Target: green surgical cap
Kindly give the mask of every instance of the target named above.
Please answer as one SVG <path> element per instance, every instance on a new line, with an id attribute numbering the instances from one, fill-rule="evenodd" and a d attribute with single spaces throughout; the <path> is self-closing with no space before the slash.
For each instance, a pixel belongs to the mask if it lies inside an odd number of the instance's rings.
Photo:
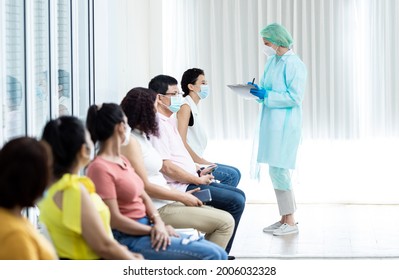
<path id="1" fill-rule="evenodd" d="M 293 45 L 293 40 L 291 34 L 287 31 L 285 27 L 281 25 L 276 23 L 271 23 L 273 24 L 268 25 L 263 29 L 260 31 L 260 35 L 265 39 L 278 46 L 282 46 L 288 48 L 289 48 Z"/>

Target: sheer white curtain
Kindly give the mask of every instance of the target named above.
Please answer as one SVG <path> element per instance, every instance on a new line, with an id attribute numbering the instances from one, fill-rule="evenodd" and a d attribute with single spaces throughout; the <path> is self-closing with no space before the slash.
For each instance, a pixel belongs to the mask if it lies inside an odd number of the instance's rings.
<path id="1" fill-rule="evenodd" d="M 204 69 L 213 93 L 205 106 L 201 106 L 202 113 L 206 116 L 211 138 L 244 138 L 250 136 L 257 114 L 256 104 L 250 104 L 232 95 L 225 84 L 250 81 L 254 78 L 258 79 L 263 69 L 265 58 L 261 51 L 261 39 L 258 32 L 266 25 L 273 22 L 283 23 L 292 34 L 294 39 L 294 50 L 304 61 L 308 68 L 309 77 L 304 105 L 304 138 L 345 139 L 399 136 L 399 86 L 396 74 L 399 69 L 399 58 L 397 52 L 399 45 L 399 3 L 394 0 L 289 0 L 282 1 L 247 0 L 169 0 L 163 9 L 163 38 L 164 72 L 172 75 L 179 79 L 184 70 L 190 67 L 199 67 Z M 223 122 L 214 119 L 227 120 Z"/>
<path id="2" fill-rule="evenodd" d="M 210 151 L 219 155 L 224 151 L 225 160 L 244 169 L 248 167 L 252 136 L 257 123 L 258 105 L 238 98 L 227 88 L 227 84 L 251 81 L 255 77 L 258 82 L 266 59 L 261 50 L 262 44 L 259 31 L 269 23 L 277 22 L 286 26 L 294 38 L 294 51 L 302 58 L 308 69 L 308 80 L 304 103 L 303 141 L 298 160 L 298 167 L 294 174 L 296 184 L 302 186 L 297 193 L 298 200 L 304 202 L 346 202 L 399 203 L 397 186 L 399 182 L 395 175 L 394 162 L 399 153 L 396 142 L 399 136 L 399 54 L 399 2 L 394 0 L 286 0 L 282 1 L 266 0 L 169 0 L 163 8 L 163 58 L 164 73 L 175 76 L 179 81 L 184 70 L 193 66 L 204 69 L 212 91 L 209 98 L 200 103 L 200 112 L 208 128 L 208 135 L 215 145 Z M 274 196 L 271 192 L 266 194 L 272 202 Z M 269 184 L 265 177 L 263 184 Z"/>
<path id="3" fill-rule="evenodd" d="M 257 18 L 257 1 L 200 1 L 190 0 L 188 1 L 168 1 L 168 5 L 164 5 L 164 26 L 163 30 L 164 38 L 163 54 L 164 60 L 164 72 L 176 77 L 180 81 L 182 73 L 187 69 L 193 67 L 198 67 L 204 70 L 212 91 L 210 96 L 200 108 L 201 113 L 208 124 L 209 137 L 213 139 L 238 138 L 248 138 L 253 130 L 257 112 L 257 104 L 246 102 L 233 95 L 226 86 L 228 84 L 245 82 L 259 76 L 261 64 L 258 54 L 258 46 L 260 46 L 260 39 L 258 35 L 259 26 Z"/>

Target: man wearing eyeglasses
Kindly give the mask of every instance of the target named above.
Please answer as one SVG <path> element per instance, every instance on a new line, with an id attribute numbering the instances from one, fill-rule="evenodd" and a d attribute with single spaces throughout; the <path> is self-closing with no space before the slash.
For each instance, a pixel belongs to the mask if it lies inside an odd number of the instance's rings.
<path id="1" fill-rule="evenodd" d="M 159 137 L 152 136 L 150 139 L 151 143 L 161 156 L 163 160 L 161 172 L 171 187 L 183 192 L 198 188 L 203 189 L 210 189 L 212 200 L 206 204 L 228 212 L 233 216 L 235 222 L 235 226 L 233 234 L 226 248 L 226 253 L 230 252 L 236 231 L 242 214 L 244 210 L 246 198 L 244 192 L 238 188 L 225 184 L 215 182 L 213 174 L 205 174 L 197 173 L 198 167 L 192 159 L 183 142 L 177 128 L 177 120 L 171 116 L 178 111 L 183 103 L 182 95 L 179 92 L 178 83 L 176 79 L 172 77 L 164 75 L 158 75 L 151 80 L 148 87 L 158 93 L 156 105 L 159 129 Z M 231 255 L 229 259 L 235 259 Z"/>

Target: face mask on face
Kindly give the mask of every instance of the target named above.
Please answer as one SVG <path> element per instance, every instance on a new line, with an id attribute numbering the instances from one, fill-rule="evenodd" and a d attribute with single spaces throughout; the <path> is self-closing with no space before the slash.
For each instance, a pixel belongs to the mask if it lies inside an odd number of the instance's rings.
<path id="1" fill-rule="evenodd" d="M 199 93 L 198 91 L 198 97 L 199 95 L 200 99 L 205 99 L 209 94 L 209 86 L 207 85 L 201 85 L 201 89 Z"/>
<path id="2" fill-rule="evenodd" d="M 276 49 L 275 51 L 272 47 L 265 45 L 264 45 L 263 49 L 263 53 L 267 56 L 277 55 L 276 54 Z"/>
<path id="3" fill-rule="evenodd" d="M 125 138 L 122 144 L 122 146 L 127 146 L 129 142 L 130 138 L 131 129 L 130 126 L 125 124 Z"/>
<path id="4" fill-rule="evenodd" d="M 173 113 L 177 113 L 179 110 L 183 102 L 182 97 L 181 99 L 180 95 L 178 96 L 171 96 L 171 105 L 167 108 Z"/>

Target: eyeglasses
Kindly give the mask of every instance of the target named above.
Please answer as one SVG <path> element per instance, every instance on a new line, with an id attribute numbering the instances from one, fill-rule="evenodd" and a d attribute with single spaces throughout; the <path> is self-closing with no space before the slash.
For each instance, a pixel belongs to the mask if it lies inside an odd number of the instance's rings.
<path id="1" fill-rule="evenodd" d="M 181 92 L 175 92 L 173 93 L 166 93 L 163 95 L 177 96 L 183 95 L 183 93 Z"/>

